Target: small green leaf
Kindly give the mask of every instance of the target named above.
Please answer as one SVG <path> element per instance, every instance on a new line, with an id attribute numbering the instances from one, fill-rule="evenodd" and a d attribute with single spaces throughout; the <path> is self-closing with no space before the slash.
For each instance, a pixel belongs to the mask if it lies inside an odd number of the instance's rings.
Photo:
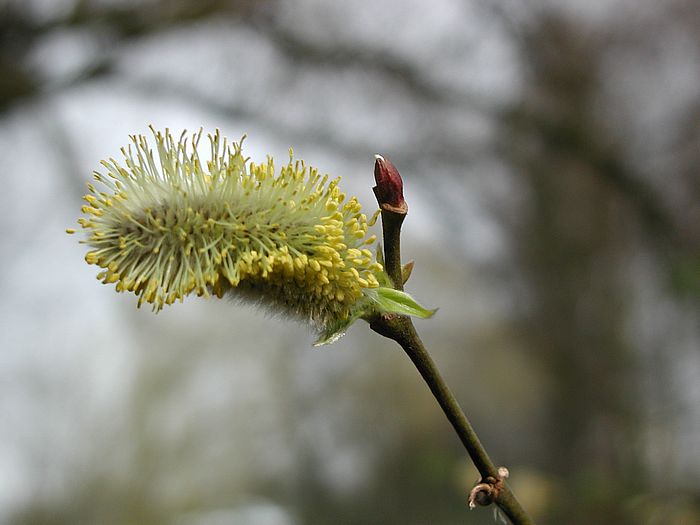
<path id="1" fill-rule="evenodd" d="M 381 312 L 390 313 L 394 313 L 422 318 L 428 318 L 433 316 L 437 309 L 432 310 L 424 308 L 407 293 L 387 287 L 379 287 L 379 288 L 368 290 L 365 293 L 370 297 Z"/>
<path id="2" fill-rule="evenodd" d="M 365 314 L 370 304 L 365 300 L 358 303 L 348 318 L 339 320 L 328 325 L 313 344 L 314 347 L 317 347 L 332 344 L 344 336 L 347 330 L 351 325 Z"/>
<path id="3" fill-rule="evenodd" d="M 402 279 L 404 285 L 407 282 L 411 275 L 415 264 L 415 261 L 412 260 L 402 266 Z"/>
<path id="4" fill-rule="evenodd" d="M 328 345 L 334 343 L 345 335 L 348 326 L 344 326 L 336 331 L 328 330 L 324 331 L 319 337 L 313 344 L 314 347 L 318 347 Z"/>
<path id="5" fill-rule="evenodd" d="M 366 298 L 360 300 L 353 308 L 350 315 L 345 319 L 341 319 L 329 324 L 314 343 L 315 347 L 332 344 L 345 335 L 348 328 L 360 318 L 368 319 L 368 317 L 380 313 L 393 313 L 421 318 L 430 318 L 438 309 L 431 310 L 424 308 L 413 299 L 410 295 L 387 286 L 381 286 L 377 288 L 363 290 Z"/>

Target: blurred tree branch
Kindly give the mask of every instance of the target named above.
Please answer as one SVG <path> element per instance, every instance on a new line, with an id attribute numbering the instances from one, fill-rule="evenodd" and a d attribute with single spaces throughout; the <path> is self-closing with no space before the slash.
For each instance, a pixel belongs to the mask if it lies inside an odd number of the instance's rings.
<path id="1" fill-rule="evenodd" d="M 104 3 L 97 4 L 88 0 L 77 0 L 72 9 L 64 16 L 44 21 L 31 16 L 27 9 L 15 4 L 7 3 L 0 7 L 0 71 L 4 74 L 0 83 L 0 112 L 18 100 L 32 97 L 42 93 L 43 83 L 27 65 L 26 59 L 34 44 L 52 31 L 61 28 L 94 28 L 117 42 L 136 38 L 175 26 L 189 24 L 197 20 L 214 17 L 226 17 L 243 18 L 251 16 L 254 11 L 262 8 L 266 2 L 251 0 L 206 0 L 195 2 L 183 2 L 176 0 L 155 0 L 137 3 L 120 4 Z M 59 87 L 64 89 L 108 73 L 112 70 L 111 46 L 102 50 L 98 59 L 72 77 L 64 80 Z"/>

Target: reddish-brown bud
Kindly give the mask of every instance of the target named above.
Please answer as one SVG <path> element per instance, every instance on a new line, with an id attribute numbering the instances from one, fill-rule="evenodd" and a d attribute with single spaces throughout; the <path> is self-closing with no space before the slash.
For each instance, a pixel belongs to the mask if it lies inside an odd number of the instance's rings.
<path id="1" fill-rule="evenodd" d="M 374 177 L 377 185 L 373 188 L 376 197 L 381 208 L 397 213 L 403 214 L 407 213 L 408 208 L 403 196 L 403 182 L 398 170 L 391 161 L 379 155 L 375 155 Z"/>

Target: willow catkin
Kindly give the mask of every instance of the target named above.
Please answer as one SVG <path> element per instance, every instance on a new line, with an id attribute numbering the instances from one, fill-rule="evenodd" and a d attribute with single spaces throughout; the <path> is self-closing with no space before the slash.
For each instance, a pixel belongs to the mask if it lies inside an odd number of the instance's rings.
<path id="1" fill-rule="evenodd" d="M 90 183 L 79 222 L 88 235 L 83 242 L 91 247 L 84 259 L 102 268 L 97 277 L 105 284 L 115 283 L 117 291 L 137 294 L 139 304 L 150 303 L 156 311 L 190 294 L 221 297 L 226 293 L 249 299 L 312 322 L 327 339 L 368 310 L 370 303 L 377 304 L 377 294 L 368 293 L 387 281 L 381 265 L 367 248 L 376 238 L 368 235 L 368 222 L 356 197 L 347 198 L 338 187 L 339 178 L 331 180 L 303 162 L 293 160 L 291 150 L 289 162 L 276 173 L 272 158 L 258 165 L 243 157 L 240 142 L 228 144 L 218 131 L 209 137 L 211 159 L 203 163 L 197 150 L 201 131 L 188 140 L 184 131 L 177 142 L 167 130 L 164 134 L 151 129 L 157 150 L 154 155 L 145 136 L 131 136 L 131 144 L 122 150 L 124 165 L 112 158 L 101 163 L 107 173 L 94 172 L 95 185 Z"/>

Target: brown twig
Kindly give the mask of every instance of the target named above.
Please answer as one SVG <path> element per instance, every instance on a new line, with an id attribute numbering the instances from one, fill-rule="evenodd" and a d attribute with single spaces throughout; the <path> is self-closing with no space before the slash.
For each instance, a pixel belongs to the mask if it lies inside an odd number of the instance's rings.
<path id="1" fill-rule="evenodd" d="M 481 480 L 473 489 L 469 499 L 470 507 L 474 504 L 487 505 L 495 503 L 515 525 L 533 525 L 534 523 L 519 503 L 505 482 L 507 469 L 497 469 L 481 443 L 477 435 L 445 381 L 416 331 L 410 317 L 393 314 L 380 314 L 370 321 L 371 329 L 383 336 L 394 340 L 402 347 L 425 381 L 456 432 L 481 476 Z M 380 156 L 376 156 L 375 177 L 377 185 L 374 189 L 381 210 L 383 234 L 385 269 L 396 289 L 402 290 L 404 281 L 400 253 L 400 230 L 408 210 L 404 199 L 400 175 L 391 162 Z"/>

